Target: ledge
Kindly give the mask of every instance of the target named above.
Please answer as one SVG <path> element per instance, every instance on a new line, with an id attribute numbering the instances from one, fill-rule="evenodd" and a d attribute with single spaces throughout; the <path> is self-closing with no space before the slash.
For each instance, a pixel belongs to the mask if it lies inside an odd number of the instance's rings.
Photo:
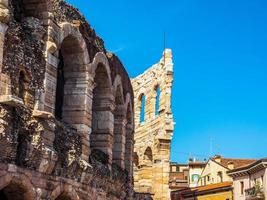
<path id="1" fill-rule="evenodd" d="M 15 107 L 19 106 L 24 105 L 23 100 L 20 98 L 16 96 L 12 95 L 0 95 L 0 104 L 8 105 L 11 106 Z"/>
<path id="2" fill-rule="evenodd" d="M 49 112 L 37 110 L 33 110 L 33 112 L 32 116 L 38 118 L 46 119 L 50 119 L 54 118 L 53 114 L 52 114 Z"/>

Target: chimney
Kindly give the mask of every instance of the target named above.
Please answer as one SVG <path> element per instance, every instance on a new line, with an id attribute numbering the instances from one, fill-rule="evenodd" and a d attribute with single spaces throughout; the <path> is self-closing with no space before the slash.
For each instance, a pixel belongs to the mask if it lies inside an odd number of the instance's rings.
<path id="1" fill-rule="evenodd" d="M 221 163 L 221 156 L 220 155 L 216 155 L 214 158 L 214 161 L 218 163 Z"/>
<path id="2" fill-rule="evenodd" d="M 230 160 L 227 164 L 228 169 L 233 170 L 235 167 L 233 162 L 231 161 Z"/>

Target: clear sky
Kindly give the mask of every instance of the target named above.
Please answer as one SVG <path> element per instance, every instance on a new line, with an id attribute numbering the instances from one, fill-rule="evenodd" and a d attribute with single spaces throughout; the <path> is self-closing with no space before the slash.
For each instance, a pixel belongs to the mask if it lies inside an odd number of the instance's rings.
<path id="1" fill-rule="evenodd" d="M 172 145 L 171 161 L 186 162 L 189 156 L 194 156 L 202 159 L 212 154 L 220 154 L 226 157 L 257 158 L 267 157 L 267 10 L 267 0 L 261 0 L 130 0 L 67 0 L 80 9 L 99 36 L 103 38 L 107 49 L 116 53 L 122 61 L 131 77 L 138 75 L 160 59 L 163 49 L 163 33 L 166 32 L 166 47 L 172 48 L 174 57 L 174 66 L 173 109 L 176 125 Z"/>

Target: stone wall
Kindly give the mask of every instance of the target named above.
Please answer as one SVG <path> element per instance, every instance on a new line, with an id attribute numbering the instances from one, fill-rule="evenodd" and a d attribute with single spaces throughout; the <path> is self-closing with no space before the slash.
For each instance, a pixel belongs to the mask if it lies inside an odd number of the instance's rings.
<path id="1" fill-rule="evenodd" d="M 171 92 L 173 80 L 173 72 L 172 53 L 170 49 L 166 49 L 164 52 L 160 62 L 154 65 L 142 74 L 133 79 L 132 82 L 135 99 L 135 122 L 136 126 L 134 138 L 135 142 L 134 149 L 134 190 L 140 193 L 148 193 L 152 194 L 154 200 L 165 200 L 170 199 L 169 183 L 170 147 L 174 126 L 171 108 Z M 144 105 L 142 105 L 142 97 L 143 99 Z M 142 118 L 141 115 L 145 115 Z"/>
<path id="2" fill-rule="evenodd" d="M 79 11 L 61 0 L 0 0 L 0 164 L 0 197 L 10 199 L 131 199 L 133 194 L 133 161 L 133 135 L 134 129 L 133 92 L 130 79 L 120 60 L 113 54 L 106 51 L 102 39 L 98 37 Z M 13 193 L 22 194 L 16 198 Z"/>

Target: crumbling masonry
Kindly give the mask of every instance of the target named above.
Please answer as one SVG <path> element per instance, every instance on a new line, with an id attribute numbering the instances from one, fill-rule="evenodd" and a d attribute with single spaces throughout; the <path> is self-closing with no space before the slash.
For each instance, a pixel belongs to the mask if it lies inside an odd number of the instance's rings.
<path id="1" fill-rule="evenodd" d="M 79 200 L 107 200 L 132 199 L 133 193 L 133 172 L 132 168 L 134 120 L 133 109 L 133 93 L 131 83 L 127 73 L 120 61 L 116 56 L 106 51 L 102 41 L 78 11 L 61 0 L 0 0 L 0 199 L 6 200 Z"/>
<path id="2" fill-rule="evenodd" d="M 170 150 L 170 145 L 173 133 L 174 126 L 171 108 L 171 92 L 173 80 L 173 69 L 172 54 L 171 50 L 167 49 L 164 52 L 160 62 L 154 65 L 142 74 L 133 79 L 132 78 L 132 83 L 135 97 L 134 101 L 135 107 L 135 124 L 136 126 L 134 138 L 135 142 L 134 149 L 134 187 L 135 191 L 144 194 L 148 194 L 152 195 L 154 200 L 166 200 L 170 199 L 169 182 Z"/>

